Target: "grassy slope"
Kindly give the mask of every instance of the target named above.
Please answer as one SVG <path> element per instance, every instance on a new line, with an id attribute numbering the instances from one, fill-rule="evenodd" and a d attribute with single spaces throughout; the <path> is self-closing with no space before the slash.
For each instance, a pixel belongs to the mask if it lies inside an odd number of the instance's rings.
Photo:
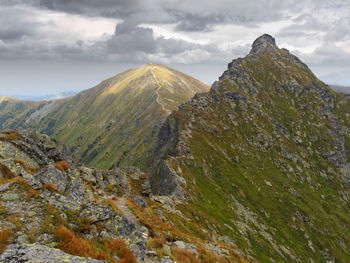
<path id="1" fill-rule="evenodd" d="M 121 165 L 138 165 L 144 168 L 148 161 L 148 152 L 155 140 L 159 128 L 169 112 L 176 109 L 178 105 L 190 99 L 195 93 L 206 91 L 210 88 L 202 83 L 186 75 L 158 64 L 147 64 L 142 67 L 129 70 L 105 81 L 93 88 L 80 93 L 72 97 L 57 101 L 52 109 L 41 121 L 23 125 L 24 111 L 18 110 L 13 115 L 17 117 L 1 127 L 17 129 L 23 127 L 31 127 L 59 139 L 72 149 L 75 160 L 89 165 L 103 169 L 109 168 L 119 160 Z M 160 89 L 152 76 L 152 71 L 161 87 Z M 158 100 L 156 91 L 160 94 Z M 163 107 L 159 103 L 163 104 Z"/>
<path id="2" fill-rule="evenodd" d="M 221 94 L 216 94 L 222 103 L 210 103 L 210 109 L 193 109 L 190 105 L 186 106 L 184 112 L 174 114 L 182 124 L 183 131 L 193 117 L 187 112 L 193 112 L 194 118 L 192 132 L 187 144 L 194 159 L 190 160 L 180 157 L 171 161 L 173 168 L 178 171 L 179 166 L 187 182 L 187 191 L 194 199 L 189 208 L 183 205 L 182 213 L 196 221 L 194 214 L 201 219 L 195 223 L 206 229 L 213 229 L 209 235 L 215 232 L 232 237 L 239 247 L 247 249 L 259 262 L 292 262 L 297 258 L 303 262 L 310 262 L 310 257 L 316 262 L 324 262 L 328 255 L 335 258 L 337 262 L 349 262 L 350 256 L 347 249 L 350 245 L 350 222 L 349 203 L 346 197 L 349 193 L 336 168 L 320 154 L 333 149 L 333 140 L 328 132 L 328 119 L 321 114 L 323 103 L 318 94 L 306 89 L 298 96 L 285 88 L 280 89 L 288 81 L 296 80 L 299 85 L 310 86 L 316 83 L 325 89 L 329 89 L 322 83 L 307 69 L 288 63 L 286 51 L 280 50 L 278 55 L 285 67 L 280 67 L 269 54 L 260 54 L 258 58 L 254 57 L 246 58 L 240 67 L 241 73 L 246 75 L 255 87 L 261 87 L 255 99 L 243 91 L 240 86 L 224 79 L 220 82 L 220 90 L 239 91 L 254 103 L 246 105 L 238 101 L 232 108 Z M 335 109 L 335 113 L 343 127 L 349 127 L 350 106 L 348 101 Z M 290 131 L 289 137 L 279 134 L 271 123 L 271 119 L 276 120 Z M 218 133 L 206 132 L 202 124 L 216 129 Z M 290 158 L 281 152 L 291 152 L 297 159 Z M 343 95 L 328 91 L 340 100 Z M 346 144 L 349 151 L 349 130 L 346 136 Z M 236 125 L 230 121 L 229 114 L 234 115 Z M 185 228 L 191 227 L 180 222 L 176 223 Z M 299 142 L 295 144 L 295 138 L 301 138 Z M 317 137 L 315 141 L 311 141 L 311 136 Z"/>
<path id="3" fill-rule="evenodd" d="M 21 101 L 14 99 L 6 97 L 0 97 L 0 129 L 4 129 L 7 128 L 12 129 L 21 126 L 25 126 L 25 119 L 38 108 L 42 107 L 44 103 L 38 102 Z"/>

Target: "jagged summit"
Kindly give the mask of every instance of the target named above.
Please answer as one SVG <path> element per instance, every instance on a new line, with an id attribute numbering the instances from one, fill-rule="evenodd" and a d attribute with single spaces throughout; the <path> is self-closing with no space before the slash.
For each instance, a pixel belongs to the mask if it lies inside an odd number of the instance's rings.
<path id="1" fill-rule="evenodd" d="M 276 47 L 275 37 L 274 39 L 270 34 L 265 34 L 259 37 L 253 42 L 252 47 L 250 54 L 254 54 L 259 53 L 259 52 L 267 47 Z"/>

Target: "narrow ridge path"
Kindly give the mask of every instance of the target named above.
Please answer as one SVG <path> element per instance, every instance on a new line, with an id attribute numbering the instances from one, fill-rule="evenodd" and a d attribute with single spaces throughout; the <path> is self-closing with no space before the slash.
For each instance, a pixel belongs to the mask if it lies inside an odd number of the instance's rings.
<path id="1" fill-rule="evenodd" d="M 125 197 L 120 197 L 115 203 L 117 207 L 122 213 L 131 223 L 136 224 L 140 224 L 139 220 L 138 219 L 129 208 L 126 203 L 127 201 Z"/>
<path id="2" fill-rule="evenodd" d="M 159 91 L 162 87 L 159 82 L 154 73 L 153 69 L 154 69 L 152 65 L 151 69 L 151 73 L 155 82 L 158 87 L 155 91 L 157 96 L 156 100 L 157 102 L 167 114 L 168 115 L 172 114 L 171 113 L 171 110 L 165 108 L 165 106 L 161 103 L 160 98 Z"/>

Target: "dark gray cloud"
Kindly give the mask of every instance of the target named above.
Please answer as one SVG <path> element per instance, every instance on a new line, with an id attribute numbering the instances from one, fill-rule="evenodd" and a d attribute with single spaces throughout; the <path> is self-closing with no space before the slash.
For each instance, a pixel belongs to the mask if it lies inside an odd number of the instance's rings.
<path id="1" fill-rule="evenodd" d="M 254 38 L 265 32 L 273 34 L 280 45 L 285 46 L 315 68 L 324 70 L 322 74 L 331 76 L 332 71 L 350 72 L 350 34 L 350 2 L 346 0 L 308 0 L 304 1 L 286 0 L 258 0 L 254 1 L 238 0 L 218 0 L 214 1 L 192 0 L 188 1 L 168 0 L 0 0 L 0 59 L 35 59 L 51 60 L 64 59 L 72 61 L 118 62 L 142 63 L 150 61 L 164 63 L 182 63 L 225 64 L 237 56 L 242 56 L 247 53 Z M 102 19 L 114 21 L 109 30 L 101 30 L 101 35 L 92 35 L 82 31 L 96 30 L 89 22 Z M 156 27 L 164 30 L 157 31 Z M 333 64 L 333 69 L 328 66 Z M 86 29 L 82 30 L 85 24 Z"/>
<path id="2" fill-rule="evenodd" d="M 282 20 L 288 17 L 293 13 L 301 12 L 307 4 L 315 8 L 326 0 L 317 0 L 300 3 L 293 0 L 287 0 L 283 1 L 277 0 L 257 0 L 253 2 L 240 0 L 217 0 L 212 2 L 199 0 L 186 1 L 170 0 L 98 0 L 28 0 L 13 0 L 14 5 L 20 3 L 63 12 L 93 16 L 99 16 L 133 20 L 142 23 L 173 23 L 177 24 L 176 29 L 184 31 L 205 31 L 210 30 L 212 26 L 223 23 L 240 24 L 255 26 L 259 23 Z M 4 3 L 10 4 L 11 0 L 0 0 Z"/>
<path id="3" fill-rule="evenodd" d="M 210 52 L 218 53 L 218 49 L 212 45 L 203 45 L 192 43 L 185 41 L 171 38 L 167 39 L 161 36 L 156 38 L 152 29 L 139 26 L 132 22 L 126 21 L 116 26 L 114 35 L 108 39 L 105 43 L 107 46 L 108 53 L 113 54 L 123 54 L 128 56 L 141 55 L 145 56 L 155 54 L 163 54 L 163 56 L 168 57 L 185 52 L 189 52 L 196 49 L 203 50 Z M 104 45 L 102 41 L 101 45 Z"/>
<path id="4" fill-rule="evenodd" d="M 124 23 L 126 22 L 116 25 L 115 33 L 107 42 L 108 50 L 112 53 L 122 54 L 125 53 L 143 52 L 150 53 L 155 53 L 157 50 L 157 42 L 153 35 L 153 30 L 149 28 L 145 28 L 134 25 L 136 24 Z"/>
<path id="5" fill-rule="evenodd" d="M 0 40 L 5 41 L 14 41 L 20 39 L 25 36 L 31 36 L 35 35 L 38 24 L 35 20 L 32 19 L 32 13 L 26 11 L 21 9 L 4 9 L 0 11 Z"/>
<path id="6" fill-rule="evenodd" d="M 82 14 L 94 16 L 103 16 L 123 18 L 127 17 L 134 13 L 141 12 L 144 6 L 143 1 L 135 0 L 117 0 L 119 1 L 111 0 L 98 0 L 100 1 L 92 0 L 73 0 L 75 1 L 67 0 L 40 0 L 33 3 L 45 8 L 72 13 Z"/>

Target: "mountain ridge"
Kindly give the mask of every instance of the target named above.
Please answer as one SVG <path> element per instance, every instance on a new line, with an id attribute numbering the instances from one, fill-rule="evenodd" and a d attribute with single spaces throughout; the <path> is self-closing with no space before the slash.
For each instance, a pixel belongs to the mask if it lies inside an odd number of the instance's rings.
<path id="1" fill-rule="evenodd" d="M 171 196 L 179 203 L 178 209 L 201 226 L 211 226 L 212 234 L 225 235 L 233 239 L 236 244 L 259 262 L 313 262 L 346 262 L 350 259 L 345 249 L 350 243 L 350 238 L 346 233 L 350 219 L 349 209 L 350 128 L 350 96 L 335 92 L 317 78 L 305 64 L 285 49 L 279 49 L 271 36 L 264 35 L 253 44 L 252 50 L 246 57 L 233 60 L 218 81 L 213 84 L 209 92 L 197 95 L 170 115 L 160 131 L 153 157 L 153 166 L 149 177 L 154 194 Z"/>
<path id="2" fill-rule="evenodd" d="M 76 161 L 106 169 L 115 165 L 138 164 L 145 166 L 147 162 L 147 152 L 152 146 L 159 128 L 167 115 L 179 105 L 192 97 L 195 93 L 207 91 L 210 87 L 187 75 L 159 64 L 148 63 L 138 68 L 133 68 L 105 80 L 94 87 L 83 91 L 71 97 L 53 101 L 33 102 L 12 101 L 7 105 L 0 106 L 1 128 L 22 129 L 31 128 L 55 137 L 64 142 L 71 148 Z"/>

